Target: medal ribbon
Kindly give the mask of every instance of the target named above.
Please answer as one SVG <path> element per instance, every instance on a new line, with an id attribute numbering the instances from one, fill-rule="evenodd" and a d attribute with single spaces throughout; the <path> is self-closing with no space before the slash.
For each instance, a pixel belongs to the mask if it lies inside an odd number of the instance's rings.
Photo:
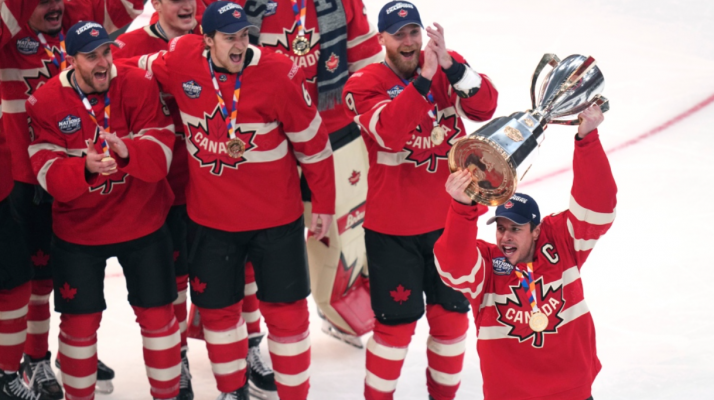
<path id="1" fill-rule="evenodd" d="M 225 102 L 222 97 L 218 82 L 215 76 L 213 64 L 209 54 L 208 56 L 208 62 L 213 84 L 221 111 L 225 121 L 230 139 L 235 139 L 236 137 L 234 131 L 236 123 L 237 113 L 237 105 L 239 101 L 241 83 L 242 71 L 237 75 L 233 96 L 233 103 L 231 113 L 229 114 Z"/>
<path id="2" fill-rule="evenodd" d="M 294 13 L 297 26 L 298 30 L 298 36 L 304 36 L 304 30 L 306 14 L 306 0 L 301 0 L 301 4 L 298 10 L 298 0 L 291 0 L 292 4 L 292 8 Z"/>
<path id="3" fill-rule="evenodd" d="M 48 56 L 51 60 L 54 65 L 60 69 L 60 71 L 66 69 L 66 65 L 65 54 L 66 52 L 64 35 L 60 31 L 59 35 L 60 41 L 60 60 L 59 62 L 47 42 L 42 32 L 37 32 L 37 35 L 40 41 Z"/>
<path id="4" fill-rule="evenodd" d="M 169 40 L 168 36 L 164 30 L 161 26 L 159 22 L 157 21 L 155 25 L 156 30 L 161 38 L 168 42 Z M 188 33 L 192 33 L 193 31 L 194 30 L 189 30 Z"/>
<path id="5" fill-rule="evenodd" d="M 515 272 L 520 281 L 521 285 L 524 289 L 527 292 L 533 313 L 540 312 L 537 302 L 535 294 L 535 283 L 533 277 L 533 272 L 532 263 L 527 263 L 527 274 L 516 266 L 515 267 Z"/>
<path id="6" fill-rule="evenodd" d="M 76 90 L 85 108 L 93 122 L 98 126 L 99 126 L 96 116 L 88 99 L 86 95 L 82 91 L 79 86 L 76 77 L 76 71 L 72 76 L 74 85 Z M 105 131 L 110 132 L 109 122 L 110 114 L 110 102 L 107 91 L 104 95 L 104 117 L 103 126 Z M 108 144 L 107 144 L 106 140 L 102 140 L 102 149 L 106 157 L 110 156 Z"/>
<path id="7" fill-rule="evenodd" d="M 433 127 L 439 126 L 436 118 L 436 114 L 437 108 L 435 103 L 434 98 L 430 90 L 427 94 L 427 100 L 432 104 L 434 104 L 434 108 L 429 110 L 428 113 L 429 117 L 432 119 Z M 383 60 L 383 64 L 387 66 L 404 84 L 405 86 L 409 85 L 411 81 L 402 78 Z M 420 74 L 420 69 L 417 69 L 417 74 Z"/>

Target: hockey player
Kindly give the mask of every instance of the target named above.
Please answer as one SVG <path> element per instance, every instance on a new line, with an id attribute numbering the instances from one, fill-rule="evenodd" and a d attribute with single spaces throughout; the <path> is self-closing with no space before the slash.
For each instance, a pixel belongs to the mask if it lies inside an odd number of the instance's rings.
<path id="1" fill-rule="evenodd" d="M 52 231 L 51 208 L 51 198 L 40 189 L 32 172 L 27 150 L 31 140 L 24 104 L 26 100 L 38 88 L 53 76 L 57 75 L 66 65 L 62 25 L 77 21 L 95 11 L 98 19 L 111 26 L 128 24 L 143 8 L 143 1 L 99 0 L 74 0 L 66 9 L 63 0 L 46 0 L 36 1 L 6 0 L 2 15 L 3 25 L 9 34 L 0 49 L 0 84 L 5 115 L 3 122 L 12 159 L 14 184 L 10 198 L 14 216 L 20 224 L 20 231 L 27 242 L 28 253 L 26 261 L 34 267 L 34 277 L 32 283 L 32 295 L 28 309 L 28 325 L 25 349 L 26 355 L 22 365 L 23 374 L 28 384 L 45 398 L 57 399 L 62 398 L 62 392 L 50 365 L 50 355 L 48 343 L 50 320 L 49 296 L 52 290 L 52 265 L 49 250 Z M 110 393 L 113 371 L 101 363 L 99 389 Z M 40 373 L 35 377 L 35 370 Z"/>
<path id="2" fill-rule="evenodd" d="M 241 0 L 250 21 L 261 30 L 251 37 L 251 42 L 286 55 L 304 71 L 308 92 L 315 101 L 328 131 L 334 154 L 337 196 L 336 201 L 336 217 L 333 221 L 328 239 L 321 241 L 309 239 L 307 245 L 313 298 L 323 319 L 322 331 L 361 349 L 360 336 L 372 330 L 374 318 L 370 307 L 362 224 L 367 189 L 366 180 L 368 165 L 366 151 L 357 126 L 346 112 L 341 100 L 342 89 L 349 76 L 368 64 L 383 61 L 383 53 L 375 30 L 368 21 L 362 0 L 321 1 L 289 0 Z M 303 176 L 302 186 L 306 223 L 311 221 L 310 190 Z"/>
<path id="3" fill-rule="evenodd" d="M 425 312 L 424 295 L 426 295 L 426 314 L 430 329 L 427 350 L 428 368 L 426 373 L 429 395 L 436 400 L 453 399 L 459 386 L 467 327 L 468 302 L 462 294 L 447 287 L 438 278 L 433 258 L 433 245 L 441 234 L 449 202 L 448 194 L 437 192 L 449 176 L 447 153 L 457 139 L 464 136 L 463 116 L 478 121 L 490 119 L 496 107 L 497 91 L 486 77 L 474 71 L 458 53 L 446 50 L 443 27 L 425 28 L 429 41 L 422 52 L 422 25 L 417 7 L 407 1 L 392 1 L 383 6 L 379 14 L 378 26 L 380 42 L 386 49 L 385 63 L 368 65 L 350 78 L 343 93 L 345 103 L 360 126 L 369 154 L 368 192 L 364 225 L 370 279 L 372 307 L 376 316 L 374 333 L 367 346 L 365 396 L 368 400 L 392 399 L 408 347 L 417 322 Z"/>
<path id="4" fill-rule="evenodd" d="M 604 120 L 599 106 L 595 105 L 580 114 L 581 121 L 574 143 L 573 178 L 569 208 L 563 212 L 542 218 L 534 198 L 518 193 L 498 209 L 488 223 L 497 223 L 496 244 L 477 239 L 477 217 L 487 211 L 486 207 L 473 204 L 464 191 L 472 179 L 468 170 L 452 173 L 446 184 L 446 190 L 453 198 L 448 214 L 445 231 L 434 247 L 439 275 L 446 284 L 463 292 L 471 302 L 478 334 L 477 347 L 480 359 L 485 400 L 538 399 L 583 400 L 591 397 L 591 386 L 601 366 L 596 354 L 595 329 L 585 300 L 580 270 L 599 238 L 606 233 L 614 221 L 617 189 L 607 157 L 600 142 L 597 127 Z"/>
<path id="5" fill-rule="evenodd" d="M 28 99 L 26 105 L 34 140 L 29 148 L 30 158 L 39 183 L 55 199 L 52 208 L 54 233 L 52 243 L 55 308 L 61 315 L 59 350 L 66 399 L 93 399 L 97 368 L 96 334 L 105 304 L 103 296 L 104 269 L 108 258 L 116 256 L 123 268 L 131 303 L 141 328 L 146 368 L 154 398 L 169 399 L 178 395 L 180 372 L 180 334 L 171 303 L 177 298 L 170 237 L 164 224 L 173 196 L 165 177 L 171 162 L 174 137 L 172 121 L 162 111 L 157 84 L 151 75 L 139 69 L 113 66 L 108 33 L 99 23 L 89 21 L 76 24 L 68 30 L 66 41 L 67 61 L 74 67 L 52 78 Z"/>
<path id="6" fill-rule="evenodd" d="M 25 241 L 17 234 L 19 227 L 11 214 L 9 195 L 13 186 L 10 155 L 0 118 L 0 254 L 4 255 L 0 260 L 0 398 L 11 400 L 35 400 L 39 397 L 31 392 L 22 382 L 22 377 L 18 374 L 27 332 L 27 314 L 31 291 L 32 269 L 28 261 L 29 256 Z M 14 32 L 2 19 L 0 23 L 0 47 L 11 40 Z M 22 18 L 22 9 L 11 10 L 4 2 L 0 0 L 0 7 L 14 13 Z M 24 16 L 29 19 L 29 12 Z"/>
<path id="7" fill-rule="evenodd" d="M 173 305 L 175 315 L 180 327 L 181 337 L 181 354 L 182 358 L 179 400 L 193 400 L 193 392 L 187 354 L 188 347 L 187 338 L 187 307 L 188 271 L 186 242 L 187 226 L 185 187 L 188 180 L 187 154 L 183 126 L 176 102 L 169 94 L 161 93 L 164 109 L 173 119 L 176 134 L 173 149 L 173 157 L 167 178 L 175 197 L 166 222 L 172 237 L 174 262 L 178 297 Z M 154 23 L 128 33 L 120 35 L 117 40 L 118 48 L 113 49 L 113 60 L 149 54 L 168 49 L 169 41 L 182 35 L 190 33 L 196 28 L 195 14 L 196 0 L 153 0 L 152 4 L 158 15 L 158 20 Z"/>
<path id="8" fill-rule="evenodd" d="M 187 188 L 187 209 L 189 217 L 189 269 L 192 301 L 199 309 L 210 359 L 222 399 L 243 399 L 248 397 L 246 378 L 247 331 L 241 312 L 245 276 L 244 265 L 247 258 L 253 262 L 261 311 L 268 327 L 268 345 L 271 355 L 278 395 L 282 400 L 305 400 L 308 392 L 310 353 L 308 312 L 306 298 L 310 291 L 305 253 L 304 230 L 296 162 L 300 162 L 313 191 L 315 217 L 310 228 L 319 240 L 326 235 L 334 212 L 334 179 L 332 153 L 326 130 L 307 90 L 303 72 L 286 57 L 248 45 L 248 23 L 243 8 L 234 3 L 216 2 L 207 7 L 202 20 L 203 38 L 187 35 L 170 41 L 168 52 L 145 57 L 140 64 L 154 72 L 162 87 L 176 99 L 184 122 L 189 158 L 189 184 Z"/>

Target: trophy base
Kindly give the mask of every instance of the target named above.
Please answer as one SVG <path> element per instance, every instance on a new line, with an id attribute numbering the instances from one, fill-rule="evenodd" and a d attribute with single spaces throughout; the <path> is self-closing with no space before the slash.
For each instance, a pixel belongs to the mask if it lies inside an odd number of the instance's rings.
<path id="1" fill-rule="evenodd" d="M 516 191 L 518 181 L 516 168 L 511 164 L 509 154 L 493 141 L 486 137 L 480 136 L 471 136 L 458 141 L 452 148 L 449 154 L 449 167 L 452 172 L 463 169 L 469 169 L 472 181 L 465 191 L 473 201 L 489 206 L 498 206 L 508 201 Z"/>

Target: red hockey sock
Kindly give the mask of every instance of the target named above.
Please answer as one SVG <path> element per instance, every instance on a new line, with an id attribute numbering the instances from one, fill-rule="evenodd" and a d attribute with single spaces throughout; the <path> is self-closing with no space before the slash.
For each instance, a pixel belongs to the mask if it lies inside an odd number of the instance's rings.
<path id="1" fill-rule="evenodd" d="M 369 340 L 367 346 L 366 364 L 365 395 L 365 400 L 392 400 L 405 358 L 407 353 L 407 349 L 416 328 L 416 321 L 411 323 L 395 325 L 386 325 L 376 321 L 373 335 Z"/>
<path id="2" fill-rule="evenodd" d="M 309 313 L 307 307 L 307 301 L 303 299 L 292 303 L 274 303 L 260 302 L 260 308 L 268 328 L 268 346 L 275 375 L 275 381 L 279 399 L 284 400 L 306 400 L 309 388 L 310 345 L 309 330 Z"/>
<path id="3" fill-rule="evenodd" d="M 37 359 L 45 357 L 48 350 L 48 339 L 50 323 L 50 311 L 49 298 L 53 289 L 53 283 L 52 279 L 32 281 L 32 292 L 29 303 L 27 319 L 27 337 L 24 352 L 32 358 Z"/>
<path id="4" fill-rule="evenodd" d="M 242 312 L 242 317 L 246 322 L 248 335 L 251 337 L 260 333 L 260 317 L 259 302 L 256 295 L 257 291 L 257 285 L 255 281 L 255 277 L 252 263 L 248 262 L 245 266 L 245 285 Z"/>
<path id="5" fill-rule="evenodd" d="M 247 364 L 246 360 L 248 349 L 246 323 L 240 316 L 242 303 L 239 302 L 230 306 L 220 309 L 199 308 L 200 316 L 203 326 L 204 337 L 211 365 L 217 384 L 218 390 L 225 393 L 235 391 L 246 383 L 246 370 Z"/>
<path id="6" fill-rule="evenodd" d="M 187 297 L 187 291 L 189 278 L 188 275 L 176 276 L 176 280 L 178 295 L 177 299 L 173 302 L 173 308 L 175 317 L 179 325 L 180 330 L 181 348 L 187 348 L 187 316 L 188 312 L 186 303 Z"/>
<path id="7" fill-rule="evenodd" d="M 67 400 L 94 400 L 97 366 L 97 338 L 96 333 L 99 327 L 102 316 L 102 312 L 89 314 L 62 314 L 60 318 L 59 353 L 62 375 L 62 380 Z"/>
<path id="8" fill-rule="evenodd" d="M 451 400 L 455 398 L 456 392 L 460 384 L 460 377 L 463 365 L 465 346 L 466 333 L 468 329 L 468 319 L 467 314 L 445 310 L 441 305 L 427 305 L 426 315 L 430 326 L 430 334 L 427 344 L 427 351 L 428 367 L 426 372 L 428 392 L 436 400 Z"/>
<path id="9" fill-rule="evenodd" d="M 29 282 L 9 290 L 0 290 L 0 369 L 4 371 L 14 372 L 19 370 L 20 363 L 26 338 L 28 303 L 30 299 L 31 289 L 31 283 Z"/>
<path id="10" fill-rule="evenodd" d="M 143 347 L 144 360 L 151 389 L 151 394 L 154 398 L 163 399 L 169 399 L 178 395 L 181 369 L 180 346 L 180 338 L 179 327 L 175 317 L 173 307 L 169 305 L 147 308 L 133 307 L 138 322 L 141 328 Z"/>

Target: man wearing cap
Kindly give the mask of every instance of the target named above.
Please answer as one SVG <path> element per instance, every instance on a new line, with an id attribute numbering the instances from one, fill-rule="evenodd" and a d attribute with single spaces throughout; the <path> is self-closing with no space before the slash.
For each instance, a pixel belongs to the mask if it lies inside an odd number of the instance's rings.
<path id="1" fill-rule="evenodd" d="M 24 345 L 25 356 L 22 365 L 22 372 L 27 383 L 35 393 L 40 394 L 45 398 L 59 399 L 63 397 L 61 387 L 52 372 L 48 340 L 50 325 L 50 312 L 49 299 L 52 289 L 52 258 L 49 250 L 52 231 L 51 208 L 51 198 L 39 188 L 31 167 L 27 149 L 33 137 L 28 129 L 25 101 L 38 88 L 66 67 L 63 29 L 82 19 L 91 19 L 99 21 L 113 30 L 131 22 L 143 8 L 143 0 L 75 0 L 67 4 L 61 0 L 3 0 L 3 9 L 1 21 L 2 37 L 0 45 L 0 88 L 4 115 L 2 122 L 12 163 L 13 188 L 9 199 L 14 217 L 19 223 L 21 236 L 26 242 L 26 265 L 35 272 L 31 283 L 32 293 L 27 312 L 27 339 Z M 100 377 L 97 390 L 110 391 L 113 371 L 101 363 Z"/>
<path id="2" fill-rule="evenodd" d="M 477 239 L 477 218 L 487 211 L 486 207 L 473 204 L 464 191 L 472 180 L 468 170 L 453 172 L 446 183 L 446 190 L 453 198 L 447 217 L 446 228 L 434 248 L 438 271 L 444 283 L 464 293 L 472 305 L 478 336 L 477 347 L 480 359 L 485 400 L 538 399 L 578 400 L 591 399 L 591 386 L 601 366 L 596 353 L 594 324 L 585 301 L 580 271 L 599 238 L 607 232 L 614 220 L 617 188 L 605 153 L 600 142 L 597 128 L 604 119 L 598 106 L 594 105 L 579 115 L 582 121 L 576 135 L 573 162 L 573 180 L 569 209 L 541 219 L 538 206 L 532 197 L 518 192 L 507 202 L 497 208 L 494 216 L 487 223 L 497 223 L 496 244 Z"/>
<path id="3" fill-rule="evenodd" d="M 54 233 L 51 246 L 54 265 L 55 308 L 61 315 L 59 350 L 66 399 L 93 399 L 97 365 L 96 334 L 106 305 L 103 295 L 104 269 L 108 258 L 117 256 L 127 281 L 128 299 L 134 310 L 142 333 L 145 363 L 153 398 L 172 399 L 178 395 L 180 370 L 180 334 L 171 303 L 177 298 L 170 237 L 164 222 L 173 198 L 166 176 L 172 157 L 174 130 L 171 120 L 162 110 L 157 83 L 151 74 L 136 68 L 113 65 L 108 34 L 100 24 L 88 21 L 76 24 L 68 30 L 66 40 L 67 62 L 74 67 L 52 78 L 28 99 L 26 105 L 34 140 L 29 148 L 30 159 L 39 183 L 54 199 L 52 210 Z"/>
<path id="4" fill-rule="evenodd" d="M 429 395 L 436 400 L 453 400 L 459 385 L 467 326 L 468 303 L 463 295 L 445 286 L 438 278 L 433 259 L 433 245 L 442 232 L 449 203 L 448 195 L 439 191 L 449 175 L 447 155 L 452 145 L 465 134 L 461 117 L 482 121 L 490 119 L 496 107 L 497 91 L 486 77 L 474 71 L 457 52 L 446 50 L 443 27 L 425 28 L 429 41 L 422 52 L 422 24 L 416 5 L 405 1 L 392 1 L 383 6 L 379 14 L 378 24 L 380 43 L 387 49 L 384 63 L 370 65 L 351 76 L 343 92 L 344 102 L 360 126 L 369 154 L 368 192 L 364 225 L 371 291 L 371 300 L 376 319 L 374 334 L 367 346 L 365 397 L 370 400 L 391 399 L 418 319 L 426 312 L 430 328 L 427 350 L 428 366 L 426 376 Z"/>
<path id="5" fill-rule="evenodd" d="M 248 258 L 253 262 L 261 310 L 268 327 L 268 347 L 271 355 L 278 395 L 283 400 L 305 400 L 309 389 L 310 343 L 307 301 L 310 290 L 305 251 L 303 212 L 296 163 L 300 163 L 313 193 L 314 219 L 310 229 L 319 240 L 326 235 L 334 212 L 335 193 L 332 154 L 327 132 L 307 90 L 303 73 L 289 58 L 248 45 L 249 23 L 241 6 L 220 0 L 208 6 L 202 18 L 203 38 L 188 34 L 170 41 L 168 52 L 143 57 L 139 64 L 154 72 L 163 89 L 176 99 L 183 119 L 189 156 L 189 182 L 186 193 L 189 222 L 189 270 L 192 301 L 199 309 L 208 351 L 221 399 L 245 399 L 248 395 L 246 380 L 247 329 L 241 314 L 241 305 L 244 294 L 244 264 Z"/>

